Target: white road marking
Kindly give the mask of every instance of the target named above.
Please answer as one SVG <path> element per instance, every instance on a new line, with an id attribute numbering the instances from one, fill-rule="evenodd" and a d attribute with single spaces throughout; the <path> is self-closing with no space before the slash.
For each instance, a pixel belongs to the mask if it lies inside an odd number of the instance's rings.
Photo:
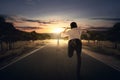
<path id="1" fill-rule="evenodd" d="M 32 54 L 45 47 L 46 46 L 41 46 L 41 47 L 34 50 L 22 56 L 17 59 L 6 65 L 1 68 L 0 69 L 0 70 L 4 69 L 9 66 L 13 64 L 26 57 Z"/>

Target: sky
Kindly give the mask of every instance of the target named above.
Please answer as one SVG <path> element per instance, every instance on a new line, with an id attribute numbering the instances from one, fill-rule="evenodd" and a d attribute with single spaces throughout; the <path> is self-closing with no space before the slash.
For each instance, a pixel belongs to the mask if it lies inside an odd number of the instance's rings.
<path id="1" fill-rule="evenodd" d="M 55 32 L 53 31 L 57 28 L 65 27 L 69 27 L 69 24 L 74 21 L 75 22 L 77 22 L 78 26 L 83 28 L 92 27 L 112 27 L 116 22 L 120 22 L 120 0 L 1 0 L 0 3 L 0 15 L 4 16 L 5 17 L 7 22 L 12 22 L 16 28 L 21 30 L 28 31 L 35 31 L 41 33 L 48 33 Z"/>

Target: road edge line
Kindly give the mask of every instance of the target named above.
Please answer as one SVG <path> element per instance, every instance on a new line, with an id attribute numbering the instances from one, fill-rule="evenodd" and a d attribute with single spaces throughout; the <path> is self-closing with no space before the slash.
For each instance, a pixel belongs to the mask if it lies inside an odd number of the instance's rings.
<path id="1" fill-rule="evenodd" d="M 85 53 L 85 49 L 83 50 L 82 51 L 82 52 L 95 59 L 103 63 L 116 70 L 120 72 L 120 67 L 116 66 L 117 65 L 112 65 L 108 63 L 103 61 L 100 59 L 98 59 L 93 56 L 89 54 L 88 55 L 86 51 Z M 88 51 L 93 52 L 93 51 L 88 50 Z"/>
<path id="2" fill-rule="evenodd" d="M 24 55 L 15 60 L 4 66 L 0 68 L 0 70 L 2 70 L 15 63 L 19 61 L 32 54 L 45 47 L 46 46 L 41 46 L 41 47 L 34 50 L 28 53 L 27 53 Z"/>

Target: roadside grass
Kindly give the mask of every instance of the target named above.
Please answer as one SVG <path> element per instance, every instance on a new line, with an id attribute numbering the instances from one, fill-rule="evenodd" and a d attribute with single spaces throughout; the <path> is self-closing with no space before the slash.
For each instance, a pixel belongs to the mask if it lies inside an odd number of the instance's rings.
<path id="1" fill-rule="evenodd" d="M 103 47 L 90 45 L 85 46 L 87 45 L 83 46 L 83 48 L 93 51 L 99 54 L 110 56 L 114 57 L 115 58 L 120 60 L 120 51 L 119 50 L 107 47 Z"/>
<path id="2" fill-rule="evenodd" d="M 14 60 L 14 59 L 19 57 L 25 54 L 30 52 L 35 49 L 41 46 L 44 46 L 47 42 L 43 40 L 38 40 L 33 42 L 29 41 L 27 41 L 23 42 L 25 41 L 20 42 L 16 42 L 14 46 L 16 46 L 11 50 L 4 51 L 1 55 L 0 53 L 0 67 L 4 66 L 5 65 Z"/>

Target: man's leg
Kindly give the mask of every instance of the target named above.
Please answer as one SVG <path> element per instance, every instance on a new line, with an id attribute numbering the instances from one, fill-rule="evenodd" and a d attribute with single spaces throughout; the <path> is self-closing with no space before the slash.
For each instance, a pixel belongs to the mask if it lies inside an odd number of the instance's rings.
<path id="1" fill-rule="evenodd" d="M 69 41 L 68 44 L 68 56 L 71 58 L 73 55 L 74 49 L 71 43 L 71 41 Z"/>
<path id="2" fill-rule="evenodd" d="M 76 42 L 77 44 L 76 48 L 77 58 L 77 66 L 76 64 L 77 68 L 76 70 L 78 71 L 76 71 L 77 73 L 77 79 L 79 80 L 80 79 L 80 75 L 81 63 L 81 53 L 82 45 L 81 41 L 77 40 Z"/>

